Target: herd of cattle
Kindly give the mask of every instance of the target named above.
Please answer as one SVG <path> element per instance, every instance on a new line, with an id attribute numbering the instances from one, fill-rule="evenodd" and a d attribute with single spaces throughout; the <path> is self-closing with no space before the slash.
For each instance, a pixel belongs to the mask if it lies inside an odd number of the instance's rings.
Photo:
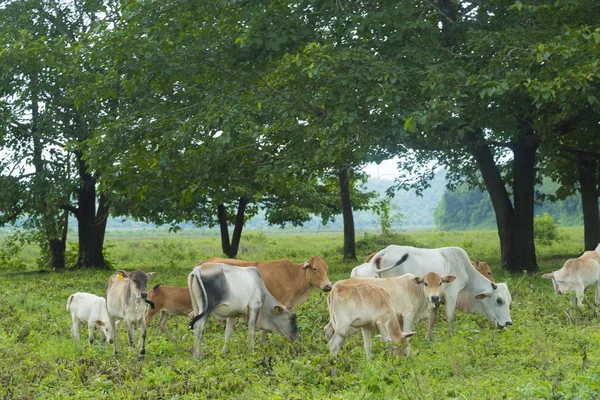
<path id="1" fill-rule="evenodd" d="M 307 299 L 313 287 L 329 293 L 327 300 L 330 320 L 324 329 L 332 355 L 336 355 L 353 329 L 361 327 L 367 359 L 371 358 L 371 329 L 376 328 L 384 341 L 391 342 L 394 354 L 410 353 L 410 337 L 414 335 L 414 323 L 425 318 L 429 318 L 426 337 L 430 341 L 441 303 L 445 305 L 448 330 L 452 334 L 455 311 L 484 314 L 498 329 L 512 325 L 510 313 L 511 295 L 506 283 L 495 283 L 489 265 L 477 260 L 470 261 L 464 249 L 456 247 L 428 249 L 392 245 L 369 256 L 365 263 L 353 269 L 350 278 L 338 281 L 332 285 L 328 277 L 328 266 L 322 257 L 314 256 L 304 263 L 296 264 L 286 259 L 264 262 L 214 258 L 200 262 L 188 276 L 188 288 L 157 284 L 147 292 L 147 283 L 154 274 L 138 270 L 132 273 L 121 270 L 109 277 L 104 298 L 88 293 L 75 293 L 68 298 L 67 309 L 71 311 L 73 323 L 71 330 L 75 341 L 79 342 L 79 323 L 87 324 L 90 344 L 94 343 L 94 331 L 98 327 L 102 341 L 109 340 L 117 354 L 117 319 L 122 320 L 126 328 L 130 346 L 134 346 L 134 326 L 140 327 L 139 352 L 141 358 L 145 353 L 146 328 L 155 315 L 160 313 L 159 327 L 174 341 L 178 340 L 166 327 L 170 316 L 188 316 L 195 338 L 193 350 L 195 360 L 202 355 L 203 331 L 210 315 L 226 321 L 224 353 L 233 333 L 236 318 L 242 317 L 248 325 L 250 349 L 254 348 L 254 336 L 257 328 L 262 331 L 262 345 L 269 330 L 293 340 L 300 338 L 293 308 Z M 580 258 L 568 260 L 560 270 L 542 276 L 552 280 L 556 294 L 575 293 L 571 302 L 581 307 L 585 287 L 596 285 L 596 312 L 600 303 L 600 243 L 595 251 L 586 251 Z"/>

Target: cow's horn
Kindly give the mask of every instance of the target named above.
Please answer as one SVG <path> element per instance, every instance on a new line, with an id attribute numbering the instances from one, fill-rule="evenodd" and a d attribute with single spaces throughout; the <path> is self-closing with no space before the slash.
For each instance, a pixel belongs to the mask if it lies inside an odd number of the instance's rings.
<path id="1" fill-rule="evenodd" d="M 494 291 L 495 290 L 497 289 L 497 285 L 496 284 L 492 282 L 491 284 Z"/>

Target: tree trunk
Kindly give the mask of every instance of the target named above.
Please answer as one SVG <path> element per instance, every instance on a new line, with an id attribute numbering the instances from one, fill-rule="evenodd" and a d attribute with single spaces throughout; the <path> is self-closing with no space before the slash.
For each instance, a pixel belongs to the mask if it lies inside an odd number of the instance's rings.
<path id="1" fill-rule="evenodd" d="M 578 160 L 578 166 L 579 178 L 583 212 L 584 228 L 584 238 L 585 250 L 594 250 L 600 242 L 600 216 L 598 204 L 598 200 L 599 192 L 597 184 L 597 160 L 593 158 L 588 158 L 584 156 L 580 156 Z"/>
<path id="2" fill-rule="evenodd" d="M 101 195 L 99 201 L 98 207 L 96 210 L 96 181 L 87 171 L 87 166 L 85 162 L 81 157 L 81 153 L 77 152 L 76 155 L 79 162 L 79 171 L 82 183 L 81 187 L 77 189 L 78 199 L 78 207 L 76 215 L 78 222 L 78 233 L 79 249 L 78 254 L 77 267 L 86 268 L 104 269 L 109 267 L 103 255 L 103 245 L 107 220 L 109 212 L 109 207 L 105 196 Z"/>
<path id="3" fill-rule="evenodd" d="M 348 176 L 348 171 L 346 167 L 343 167 L 338 173 L 342 206 L 342 210 L 344 231 L 344 260 L 357 260 L 356 254 L 355 237 L 355 230 L 350 193 L 350 184 Z"/>
<path id="4" fill-rule="evenodd" d="M 535 182 L 535 168 L 536 154 L 539 143 L 539 138 L 532 133 L 528 133 L 521 138 L 514 146 L 513 151 L 514 155 L 512 172 L 513 176 L 514 206 L 513 221 L 514 219 L 514 241 L 516 254 L 515 255 L 520 264 L 508 269 L 514 272 L 525 270 L 529 272 L 534 272 L 539 269 L 537 263 L 535 251 L 534 232 L 534 204 Z"/>
<path id="5" fill-rule="evenodd" d="M 230 243 L 228 227 L 227 214 L 226 208 L 223 204 L 219 204 L 217 208 L 218 210 L 218 217 L 220 229 L 221 237 L 221 241 L 222 251 L 224 255 L 229 255 L 230 251 Z"/>
<path id="6" fill-rule="evenodd" d="M 501 174 L 494 161 L 493 155 L 487 144 L 480 144 L 473 151 L 473 155 L 480 171 L 485 185 L 490 197 L 496 218 L 500 243 L 502 268 L 510 270 L 517 270 L 519 266 L 514 243 L 513 208 L 512 204 L 505 186 L 502 180 Z M 478 138 L 483 143 L 483 136 Z"/>
<path id="7" fill-rule="evenodd" d="M 50 256 L 50 268 L 53 270 L 61 270 L 65 268 L 65 243 L 60 239 L 50 239 L 48 242 L 49 246 Z"/>
<path id="8" fill-rule="evenodd" d="M 222 252 L 229 258 L 236 258 L 239 248 L 243 227 L 244 227 L 245 211 L 248 201 L 245 197 L 240 197 L 236 217 L 232 239 L 230 243 L 227 216 L 227 212 L 225 207 L 222 203 L 218 207 L 218 217 L 221 235 Z"/>

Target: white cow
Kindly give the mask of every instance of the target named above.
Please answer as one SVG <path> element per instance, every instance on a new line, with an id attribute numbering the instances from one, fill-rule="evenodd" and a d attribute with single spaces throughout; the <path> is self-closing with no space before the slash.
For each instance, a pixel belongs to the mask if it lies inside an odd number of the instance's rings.
<path id="1" fill-rule="evenodd" d="M 453 333 L 453 322 L 456 309 L 468 313 L 482 313 L 497 327 L 502 328 L 512 324 L 509 307 L 512 299 L 506 283 L 493 283 L 479 273 L 472 265 L 467 254 L 463 249 L 456 247 L 449 247 L 434 249 L 422 249 L 409 246 L 403 246 L 391 245 L 377 253 L 372 259 L 371 264 L 356 272 L 356 276 L 368 276 L 373 273 L 381 277 L 399 276 L 409 272 L 420 277 L 429 272 L 435 272 L 441 276 L 452 275 L 457 278 L 452 284 L 448 286 L 442 296 L 442 301 L 445 305 L 449 332 Z M 430 327 L 434 324 L 437 319 L 439 305 L 432 310 L 430 317 Z M 426 337 L 432 337 L 429 330 Z"/>
<path id="2" fill-rule="evenodd" d="M 147 295 L 146 286 L 148 282 L 154 274 L 154 272 L 147 273 L 143 271 L 139 270 L 129 273 L 123 270 L 119 270 L 116 274 L 109 277 L 106 288 L 106 300 L 114 347 L 114 354 L 117 354 L 116 327 L 116 319 L 122 319 L 127 330 L 129 345 L 134 348 L 134 326 L 139 326 L 140 330 L 140 335 L 139 344 L 140 350 L 139 354 L 140 358 L 144 356 L 145 352 L 146 326 L 146 311 Z"/>
<path id="3" fill-rule="evenodd" d="M 248 323 L 251 350 L 253 352 L 255 328 L 272 331 L 293 340 L 300 338 L 296 322 L 296 314 L 281 304 L 266 288 L 260 273 L 256 267 L 240 267 L 217 263 L 206 263 L 195 267 L 188 277 L 188 286 L 195 316 L 189 325 L 194 331 L 196 339 L 194 347 L 194 359 L 197 360 L 202 354 L 203 329 L 210 315 L 214 314 L 217 319 L 227 319 L 223 352 L 227 352 L 227 344 L 232 336 L 236 317 L 243 317 Z"/>
<path id="4" fill-rule="evenodd" d="M 79 323 L 87 324 L 88 328 L 88 339 L 91 346 L 94 342 L 94 332 L 97 327 L 100 331 L 101 342 L 105 342 L 107 337 L 112 339 L 111 332 L 105 299 L 90 293 L 77 292 L 69 297 L 66 305 L 66 309 L 71 311 L 72 319 L 72 325 L 71 329 L 74 341 L 79 342 Z"/>
<path id="5" fill-rule="evenodd" d="M 594 285 L 596 286 L 595 299 L 595 312 L 597 315 L 600 304 L 600 243 L 594 251 L 585 251 L 579 258 L 567 260 L 561 269 L 547 274 L 543 274 L 543 278 L 552 280 L 554 288 L 556 294 L 565 294 L 571 290 L 575 293 L 571 298 L 571 304 L 573 309 L 576 303 L 579 308 L 583 311 L 583 295 L 585 288 Z"/>
<path id="6" fill-rule="evenodd" d="M 336 356 L 353 328 L 362 328 L 364 344 L 367 360 L 371 360 L 372 345 L 371 340 L 371 329 L 376 327 L 385 342 L 392 342 L 396 344 L 395 354 L 402 355 L 401 349 L 402 341 L 414 335 L 414 332 L 403 332 L 400 326 L 388 292 L 383 288 L 362 283 L 350 284 L 336 282 L 328 298 L 328 305 L 330 320 L 323 330 L 328 340 L 331 354 Z"/>

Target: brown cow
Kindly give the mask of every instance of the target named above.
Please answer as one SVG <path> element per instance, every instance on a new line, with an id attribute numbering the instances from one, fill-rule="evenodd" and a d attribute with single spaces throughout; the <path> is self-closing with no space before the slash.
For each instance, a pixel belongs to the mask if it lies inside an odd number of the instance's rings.
<path id="1" fill-rule="evenodd" d="M 193 317 L 193 309 L 188 287 L 166 286 L 159 283 L 152 288 L 148 293 L 148 299 L 154 303 L 154 308 L 149 307 L 146 317 L 146 326 L 148 326 L 154 316 L 160 312 L 160 319 L 158 325 L 167 335 L 173 342 L 177 342 L 177 338 L 167 329 L 167 322 L 170 316 L 184 316 Z"/>
<path id="2" fill-rule="evenodd" d="M 475 269 L 485 277 L 489 279 L 492 283 L 494 280 L 491 268 L 489 266 L 486 262 L 475 259 L 476 260 L 470 260 L 471 263 Z"/>
<path id="3" fill-rule="evenodd" d="M 314 286 L 325 292 L 331 291 L 332 285 L 328 277 L 328 266 L 323 258 L 319 256 L 314 256 L 303 263 L 296 264 L 288 259 L 260 262 L 221 258 L 212 258 L 201 262 L 196 265 L 200 265 L 208 262 L 217 263 L 222 263 L 234 266 L 247 267 L 253 266 L 258 268 L 261 274 L 267 289 L 276 299 L 287 307 L 294 307 L 307 299 L 309 294 Z"/>

